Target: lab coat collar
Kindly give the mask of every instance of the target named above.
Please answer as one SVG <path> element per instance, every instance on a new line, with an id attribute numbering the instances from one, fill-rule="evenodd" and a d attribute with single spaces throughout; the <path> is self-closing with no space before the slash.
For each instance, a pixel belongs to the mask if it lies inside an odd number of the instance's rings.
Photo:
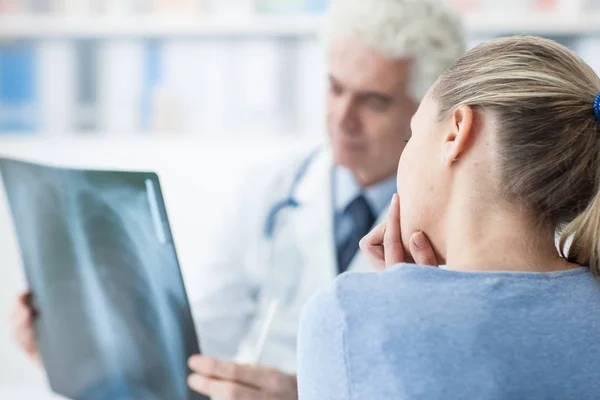
<path id="1" fill-rule="evenodd" d="M 334 279 L 337 274 L 333 226 L 332 178 L 333 156 L 329 147 L 325 147 L 315 157 L 298 187 L 295 197 L 299 204 L 299 212 L 296 217 L 308 223 L 300 224 L 302 233 L 298 232 L 297 243 L 303 243 L 305 254 L 309 254 L 310 261 L 313 265 L 330 266 L 326 268 L 317 268 L 317 273 L 323 282 Z M 360 250 L 350 264 L 349 271 L 354 272 L 369 272 L 373 270 L 365 255 Z M 387 205 L 378 216 L 376 224 L 382 223 L 386 220 L 388 209 Z"/>
<path id="2" fill-rule="evenodd" d="M 370 207 L 372 212 L 377 216 L 388 207 L 393 194 L 396 192 L 396 177 L 395 175 L 372 185 L 362 188 L 354 175 L 348 168 L 340 166 L 336 166 L 333 171 L 334 180 L 334 197 L 335 213 L 343 213 L 347 206 L 361 194 L 363 194 Z"/>
<path id="3" fill-rule="evenodd" d="M 308 168 L 304 177 L 300 182 L 296 192 L 295 197 L 301 208 L 303 204 L 311 204 L 315 202 L 322 201 L 327 198 L 331 206 L 331 170 L 333 166 L 333 157 L 330 147 L 324 147 L 315 157 Z"/>

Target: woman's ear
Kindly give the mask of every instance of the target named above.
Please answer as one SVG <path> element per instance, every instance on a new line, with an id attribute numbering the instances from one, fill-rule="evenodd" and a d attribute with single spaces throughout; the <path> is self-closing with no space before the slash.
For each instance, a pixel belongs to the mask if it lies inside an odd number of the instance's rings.
<path id="1" fill-rule="evenodd" d="M 469 106 L 465 105 L 461 105 L 451 114 L 449 129 L 444 139 L 444 164 L 450 166 L 457 160 L 458 160 L 468 147 L 471 138 L 473 134 L 473 117 L 474 119 L 473 109 Z"/>

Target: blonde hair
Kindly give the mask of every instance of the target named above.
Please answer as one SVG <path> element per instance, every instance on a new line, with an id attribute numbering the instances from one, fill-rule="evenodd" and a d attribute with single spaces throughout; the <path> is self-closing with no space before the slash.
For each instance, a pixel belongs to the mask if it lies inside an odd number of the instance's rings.
<path id="1" fill-rule="evenodd" d="M 428 90 L 443 72 L 466 51 L 463 25 L 457 12 L 444 0 L 331 0 L 324 22 L 323 38 L 327 47 L 334 39 L 349 39 L 379 51 L 384 57 L 394 60 L 409 58 L 415 63 L 413 70 L 414 76 L 411 82 L 410 94 L 415 101 L 420 102 Z"/>
<path id="2" fill-rule="evenodd" d="M 600 121 L 596 120 L 593 105 L 595 97 L 600 91 L 600 80 L 593 70 L 573 52 L 553 41 L 536 37 L 526 36 L 496 39 L 477 46 L 461 58 L 440 77 L 432 92 L 440 107 L 440 119 L 447 119 L 460 104 L 491 111 L 499 123 L 496 141 L 498 147 L 498 191 L 508 199 L 530 209 L 540 226 L 552 228 L 562 227 L 558 248 L 561 256 L 581 265 L 587 265 L 596 276 L 600 276 Z"/>

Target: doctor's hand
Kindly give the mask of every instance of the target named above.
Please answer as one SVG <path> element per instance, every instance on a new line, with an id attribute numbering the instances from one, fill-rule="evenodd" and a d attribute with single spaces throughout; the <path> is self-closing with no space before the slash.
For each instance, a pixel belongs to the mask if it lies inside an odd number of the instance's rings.
<path id="1" fill-rule="evenodd" d="M 25 293 L 18 297 L 12 312 L 11 322 L 14 338 L 18 345 L 27 353 L 29 357 L 37 363 L 41 365 L 41 358 L 38 349 L 33 324 L 36 314 L 31 304 L 31 293 Z"/>
<path id="2" fill-rule="evenodd" d="M 200 355 L 190 357 L 188 364 L 193 373 L 188 379 L 188 384 L 190 388 L 207 396 L 212 396 L 222 400 L 297 400 L 297 381 L 295 376 L 289 375 L 274 369 L 259 366 L 245 365 L 222 361 Z"/>
<path id="3" fill-rule="evenodd" d="M 405 255 L 403 244 L 401 239 L 400 222 L 400 203 L 399 196 L 395 193 L 389 210 L 387 221 L 377 226 L 361 240 L 360 247 L 376 270 L 383 270 L 399 263 L 409 262 L 424 265 L 439 266 L 438 262 L 432 246 L 429 240 L 423 232 L 416 232 L 411 236 L 409 246 L 411 255 Z"/>

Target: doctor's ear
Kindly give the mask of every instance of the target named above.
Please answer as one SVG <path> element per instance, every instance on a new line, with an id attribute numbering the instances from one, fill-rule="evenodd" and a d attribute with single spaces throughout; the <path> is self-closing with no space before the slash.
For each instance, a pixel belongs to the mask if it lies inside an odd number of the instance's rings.
<path id="1" fill-rule="evenodd" d="M 444 164 L 447 166 L 451 166 L 455 161 L 459 160 L 461 155 L 468 147 L 473 135 L 474 135 L 473 128 L 474 115 L 472 107 L 467 105 L 461 105 L 454 111 L 450 117 L 449 129 L 444 137 L 444 152 Z"/>

